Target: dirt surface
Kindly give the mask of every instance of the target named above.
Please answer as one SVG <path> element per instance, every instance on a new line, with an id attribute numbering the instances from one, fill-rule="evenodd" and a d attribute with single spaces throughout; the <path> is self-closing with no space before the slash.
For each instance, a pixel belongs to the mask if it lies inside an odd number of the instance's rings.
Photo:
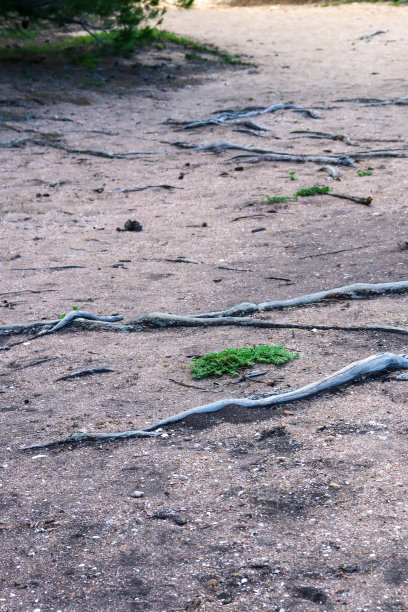
<path id="1" fill-rule="evenodd" d="M 199 8 L 188 12 L 169 11 L 165 28 L 221 46 L 255 65 L 234 67 L 185 58 L 185 49 L 169 47 L 140 52 L 130 59 L 102 63 L 96 72 L 72 66 L 3 64 L 0 83 L 1 153 L 1 266 L 0 325 L 54 318 L 76 306 L 103 316 L 121 312 L 126 321 L 152 310 L 182 314 L 223 309 L 239 302 L 286 298 L 356 282 L 396 281 L 406 278 L 408 189 L 405 159 L 374 158 L 340 170 L 338 182 L 317 164 L 229 161 L 238 151 L 215 153 L 180 150 L 170 144 L 175 141 L 203 144 L 225 141 L 286 152 L 318 155 L 406 147 L 408 108 L 337 101 L 355 98 L 393 99 L 407 95 L 406 8 L 374 5 L 347 5 L 332 7 Z M 0 610 L 69 611 L 292 610 L 408 611 L 406 382 L 381 378 L 275 410 L 227 410 L 167 429 L 163 437 L 22 453 L 21 447 L 58 439 L 78 431 L 118 431 L 141 427 L 182 410 L 223 397 L 243 397 L 277 388 L 296 387 L 335 371 L 350 362 L 382 351 L 405 352 L 406 339 L 392 334 L 264 330 L 237 328 L 153 330 L 130 334 L 72 329 L 2 351 L 0 379 L 1 431 Z M 247 381 L 193 381 L 188 368 L 192 355 L 258 343 L 281 343 L 301 356 L 282 368 L 266 365 L 267 375 Z M 361 301 L 341 301 L 263 316 L 286 322 L 406 325 L 406 295 Z M 265 106 L 283 101 L 315 109 L 319 120 L 288 110 L 252 118 L 269 130 L 261 136 L 236 131 L 237 126 L 214 126 L 179 132 L 164 121 L 206 119 L 219 109 Z M 317 183 L 331 186 L 336 192 L 374 198 L 370 207 L 324 195 L 268 205 L 264 197 L 288 195 Z M 355 146 L 337 140 L 296 138 L 295 129 L 348 134 Z M 56 382 L 59 376 L 100 365 L 115 372 Z M 108 159 L 79 151 L 146 152 L 126 159 Z M 125 193 L 118 188 L 161 184 L 175 186 Z M 140 232 L 117 231 L 129 218 L 143 224 Z M 11 148 L 3 143 L 26 138 L 33 140 Z M 361 38 L 378 30 L 385 30 L 368 41 Z M 373 172 L 360 178 L 356 170 Z M 174 261 L 182 256 L 195 263 Z M 3 346 L 14 340 L 0 337 Z"/>

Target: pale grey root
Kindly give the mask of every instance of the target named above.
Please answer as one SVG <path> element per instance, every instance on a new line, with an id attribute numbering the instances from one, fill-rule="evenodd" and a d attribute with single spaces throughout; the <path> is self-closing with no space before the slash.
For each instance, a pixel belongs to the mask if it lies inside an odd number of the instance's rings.
<path id="1" fill-rule="evenodd" d="M 275 153 L 261 154 L 251 153 L 234 156 L 228 160 L 234 162 L 238 160 L 246 161 L 250 163 L 256 163 L 264 161 L 273 162 L 307 163 L 314 163 L 326 165 L 330 164 L 353 167 L 355 164 L 349 155 L 329 156 L 320 156 L 297 154 Z"/>
<path id="2" fill-rule="evenodd" d="M 115 153 L 100 150 L 86 149 L 75 149 L 61 143 L 51 141 L 46 139 L 42 140 L 30 138 L 25 138 L 23 139 L 16 139 L 0 143 L 0 148 L 18 148 L 30 144 L 37 146 L 56 148 L 72 154 L 94 156 L 111 159 L 131 159 L 136 156 L 143 155 L 158 155 L 167 153 L 167 151 L 131 151 Z"/>
<path id="3" fill-rule="evenodd" d="M 281 110 L 291 110 L 305 115 L 315 119 L 321 118 L 311 110 L 291 103 L 286 103 L 284 104 L 280 104 L 272 105 L 266 108 L 258 107 L 250 109 L 242 109 L 234 111 L 222 111 L 217 115 L 209 119 L 193 121 L 178 121 L 169 119 L 164 123 L 187 130 L 190 129 L 195 129 L 212 125 L 222 125 L 235 124 L 237 119 L 244 119 L 261 115 L 266 114 L 274 113 Z"/>
<path id="4" fill-rule="evenodd" d="M 224 311 L 218 311 L 192 315 L 196 317 L 228 317 L 232 316 L 237 317 L 256 313 L 282 309 L 286 308 L 297 307 L 324 302 L 331 299 L 341 299 L 345 300 L 352 299 L 368 298 L 377 295 L 382 295 L 408 292 L 408 281 L 399 281 L 395 282 L 370 284 L 368 283 L 357 283 L 301 296 L 285 300 L 279 300 L 266 302 L 262 302 L 258 304 L 245 302 L 236 305 Z"/>
<path id="5" fill-rule="evenodd" d="M 338 134 L 329 132 L 325 132 L 306 130 L 295 130 L 290 133 L 292 134 L 296 134 L 300 135 L 293 138 L 295 139 L 300 138 L 325 139 L 337 141 L 341 141 L 351 146 L 355 146 L 356 144 L 350 138 L 347 134 L 342 133 Z"/>
<path id="6" fill-rule="evenodd" d="M 277 322 L 263 319 L 259 319 L 238 316 L 234 317 L 223 316 L 217 317 L 207 317 L 181 316 L 157 312 L 153 312 L 132 321 L 133 330 L 149 328 L 188 327 L 204 327 L 235 326 L 252 327 L 274 329 L 294 329 L 334 331 L 363 332 L 369 331 L 393 333 L 404 335 L 408 335 L 408 329 L 392 326 L 371 325 L 363 326 L 349 326 L 314 324 L 309 324 Z M 127 324 L 127 332 L 129 329 L 129 324 Z"/>
<path id="7" fill-rule="evenodd" d="M 169 144 L 180 148 L 195 151 L 207 151 L 215 153 L 226 150 L 237 150 L 244 151 L 247 153 L 233 157 L 229 160 L 246 159 L 249 161 L 275 161 L 301 163 L 309 162 L 323 164 L 333 164 L 349 166 L 353 166 L 354 164 L 350 156 L 345 155 L 337 156 L 320 156 L 297 154 L 290 154 L 283 152 L 278 152 L 266 149 L 226 142 L 216 142 L 205 145 L 198 145 L 180 141 L 176 141 Z"/>
<path id="8" fill-rule="evenodd" d="M 286 403 L 302 400 L 356 381 L 391 371 L 400 370 L 408 370 L 408 354 L 381 353 L 352 363 L 328 376 L 294 390 L 256 399 L 244 398 L 229 398 L 192 408 L 169 417 L 144 428 L 116 433 L 80 433 L 53 442 L 27 447 L 23 450 L 31 450 L 52 447 L 84 441 L 107 441 L 120 440 L 159 434 L 154 431 L 184 420 L 193 415 L 215 413 L 229 406 L 234 406 L 246 408 L 269 408 Z"/>
<path id="9" fill-rule="evenodd" d="M 287 300 L 264 302 L 258 304 L 245 302 L 236 305 L 226 310 L 182 316 L 166 313 L 152 312 L 123 324 L 116 324 L 124 318 L 118 315 L 110 317 L 99 317 L 90 313 L 75 310 L 68 314 L 61 320 L 44 321 L 0 326 L 0 335 L 20 334 L 41 329 L 32 339 L 55 332 L 68 324 L 74 323 L 85 329 L 94 329 L 127 333 L 152 328 L 185 327 L 248 326 L 264 328 L 286 329 L 327 330 L 355 332 L 368 331 L 394 333 L 401 335 L 408 335 L 408 330 L 400 327 L 383 325 L 351 326 L 308 324 L 304 324 L 288 322 L 278 322 L 253 318 L 246 316 L 257 313 L 326 302 L 333 299 L 338 300 L 363 299 L 379 295 L 396 294 L 408 292 L 408 280 L 399 282 L 370 284 L 359 283 L 296 297 Z M 3 346 L 0 350 L 6 350 L 15 345 Z"/>

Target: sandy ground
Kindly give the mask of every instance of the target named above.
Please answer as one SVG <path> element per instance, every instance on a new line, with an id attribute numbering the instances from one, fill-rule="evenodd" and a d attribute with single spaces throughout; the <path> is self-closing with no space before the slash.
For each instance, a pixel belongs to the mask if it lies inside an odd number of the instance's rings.
<path id="1" fill-rule="evenodd" d="M 212 153 L 178 150 L 173 141 L 201 144 L 224 141 L 294 153 L 318 155 L 405 147 L 407 140 L 406 106 L 375 106 L 338 100 L 357 98 L 393 99 L 407 95 L 406 8 L 377 5 L 345 5 L 332 7 L 197 8 L 188 12 L 169 11 L 164 27 L 240 54 L 250 66 L 228 67 L 185 57 L 185 50 L 171 46 L 137 53 L 130 60 L 105 60 L 96 71 L 72 66 L 3 64 L 0 75 L 1 142 L 27 138 L 32 142 L 0 149 L 1 272 L 0 325 L 58 317 L 75 306 L 102 315 L 122 313 L 126 321 L 151 310 L 181 314 L 222 309 L 239 302 L 286 298 L 356 282 L 379 282 L 406 279 L 408 188 L 405 159 L 377 158 L 341 168 L 338 182 L 317 164 L 229 161 L 237 152 Z M 228 411 L 168 429 L 165 437 L 22 453 L 21 447 L 66 436 L 77 431 L 117 431 L 144 426 L 181 410 L 227 396 L 240 397 L 277 388 L 298 387 L 356 360 L 381 351 L 405 352 L 404 335 L 247 329 L 231 327 L 215 329 L 159 330 L 128 334 L 72 329 L 0 352 L 1 478 L 0 517 L 0 611 L 232 610 L 304 611 L 309 610 L 408 611 L 406 382 L 382 378 L 273 411 Z M 266 376 L 235 384 L 226 379 L 193 382 L 188 368 L 192 355 L 258 343 L 282 343 L 301 357 L 281 368 L 266 366 Z M 285 322 L 406 325 L 406 295 L 363 301 L 345 301 L 268 315 Z M 261 137 L 235 131 L 237 126 L 213 126 L 194 131 L 177 131 L 164 121 L 209 118 L 216 110 L 288 102 L 314 109 L 320 120 L 287 110 L 253 119 L 270 130 Z M 265 205 L 265 196 L 290 195 L 317 182 L 342 193 L 374 198 L 371 207 L 323 196 Z M 79 151 L 145 152 L 130 159 L 108 159 L 40 145 L 44 140 Z M 296 138 L 295 129 L 348 134 L 355 145 L 326 139 Z M 95 366 L 108 366 L 115 372 L 56 382 L 64 374 Z M 115 189 L 167 183 L 180 189 L 153 189 L 125 194 Z M 143 225 L 142 232 L 117 232 L 129 218 Z M 369 42 L 361 37 L 384 29 Z M 182 256 L 196 263 L 173 261 Z M 356 170 L 373 172 L 360 178 Z"/>

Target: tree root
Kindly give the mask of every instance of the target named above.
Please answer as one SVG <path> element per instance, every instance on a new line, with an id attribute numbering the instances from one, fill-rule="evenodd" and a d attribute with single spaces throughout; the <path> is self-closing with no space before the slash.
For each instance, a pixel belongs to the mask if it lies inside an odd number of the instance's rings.
<path id="1" fill-rule="evenodd" d="M 290 110 L 304 114 L 314 119 L 321 118 L 311 110 L 294 104 L 286 103 L 288 104 L 277 104 L 265 108 L 259 107 L 246 108 L 234 111 L 230 110 L 222 111 L 214 117 L 206 120 L 190 121 L 179 121 L 168 119 L 165 124 L 188 130 L 192 129 L 196 129 L 212 125 L 238 125 L 243 122 L 237 122 L 238 119 L 253 117 L 265 114 L 274 113 L 280 110 Z M 244 125 L 253 129 L 265 129 L 251 122 L 245 121 Z"/>
<path id="2" fill-rule="evenodd" d="M 320 156 L 297 154 L 291 154 L 283 152 L 278 152 L 266 149 L 226 142 L 217 142 L 206 145 L 198 145 L 180 141 L 169 143 L 179 148 L 195 151 L 207 151 L 216 153 L 226 150 L 238 150 L 248 152 L 234 157 L 228 161 L 234 161 L 238 159 L 246 159 L 251 162 L 264 161 L 290 162 L 293 163 L 303 163 L 310 162 L 322 164 L 331 164 L 349 166 L 353 166 L 354 164 L 350 156 L 345 155 L 337 156 Z"/>
<path id="3" fill-rule="evenodd" d="M 254 153 L 252 154 L 248 153 L 235 156 L 227 160 L 235 162 L 238 160 L 252 163 L 256 163 L 264 161 L 273 162 L 305 163 L 314 163 L 326 165 L 354 166 L 354 162 L 349 155 L 329 156 L 321 156 L 298 154 L 277 153 L 259 154 Z"/>
<path id="4" fill-rule="evenodd" d="M 380 106 L 393 105 L 408 106 L 408 97 L 402 97 L 404 98 L 390 99 L 364 98 L 360 98 L 344 99 L 336 100 L 336 102 L 352 102 L 365 104 L 368 106 Z"/>
<path id="5" fill-rule="evenodd" d="M 171 185 L 167 184 L 160 184 L 156 185 L 146 185 L 139 187 L 123 187 L 114 189 L 111 193 L 127 193 L 144 191 L 150 189 L 162 189 L 169 190 L 180 189 L 184 189 L 184 188 Z"/>
<path id="6" fill-rule="evenodd" d="M 25 138 L 23 139 L 18 139 L 0 143 L 0 148 L 18 148 L 28 144 L 45 147 L 49 147 L 59 149 L 71 154 L 82 155 L 87 155 L 112 159 L 131 159 L 136 156 L 143 155 L 155 155 L 168 153 L 165 151 L 132 151 L 116 153 L 99 150 L 87 149 L 75 149 L 61 143 L 51 141 L 46 139 L 42 140 L 30 138 Z"/>
<path id="7" fill-rule="evenodd" d="M 299 134 L 294 138 L 303 138 L 320 139 L 337 141 L 341 141 L 351 146 L 356 146 L 356 143 L 353 142 L 347 134 L 337 134 L 329 132 L 325 132 L 305 130 L 295 130 L 290 132 L 293 134 Z"/>
<path id="8" fill-rule="evenodd" d="M 278 322 L 253 318 L 246 316 L 261 312 L 265 312 L 326 302 L 330 300 L 345 300 L 367 298 L 378 295 L 382 295 L 403 293 L 408 291 L 408 280 L 390 283 L 368 284 L 359 283 L 279 301 L 263 302 L 258 304 L 244 302 L 231 307 L 227 310 L 183 316 L 173 315 L 168 313 L 152 312 L 123 324 L 118 324 L 124 317 L 117 315 L 109 317 L 99 317 L 88 312 L 73 310 L 60 320 L 42 321 L 0 326 L 0 336 L 6 336 L 31 332 L 40 329 L 31 339 L 36 339 L 59 330 L 69 324 L 76 323 L 83 328 L 130 333 L 147 329 L 161 329 L 171 327 L 205 327 L 228 326 L 232 325 L 276 329 L 294 329 L 360 332 L 370 331 L 392 333 L 407 335 L 408 330 L 400 327 L 382 325 L 352 326 L 327 325 Z M 19 342 L 0 348 L 1 351 L 24 342 Z M 78 322 L 77 319 L 86 319 Z"/>
<path id="9" fill-rule="evenodd" d="M 0 325 L 0 335 L 10 335 L 35 331 L 39 328 L 42 328 L 33 337 L 29 339 L 31 341 L 52 333 L 61 329 L 72 322 L 77 319 L 82 319 L 107 323 L 113 323 L 122 320 L 123 316 L 119 315 L 115 315 L 107 317 L 101 317 L 85 311 L 76 310 L 72 310 L 61 319 L 48 321 L 39 321 L 31 323 L 27 323 L 11 325 Z M 0 350 L 8 350 L 12 347 L 22 344 L 27 341 L 21 341 L 0 347 Z"/>
<path id="10" fill-rule="evenodd" d="M 224 399 L 184 411 L 139 430 L 133 430 L 116 433 L 78 433 L 63 439 L 23 448 L 22 450 L 34 450 L 54 447 L 86 441 L 90 442 L 115 441 L 133 438 L 160 435 L 156 430 L 184 420 L 193 415 L 217 412 L 229 406 L 235 406 L 247 408 L 269 408 L 282 404 L 306 399 L 316 395 L 365 378 L 375 376 L 386 372 L 398 370 L 408 370 L 408 355 L 403 354 L 381 353 L 352 363 L 324 378 L 291 391 L 276 394 L 272 394 L 257 399 L 245 398 L 230 398 Z"/>
<path id="11" fill-rule="evenodd" d="M 397 282 L 369 284 L 365 283 L 358 283 L 322 291 L 293 298 L 287 300 L 264 302 L 258 304 L 245 302 L 236 305 L 226 310 L 193 315 L 193 316 L 202 318 L 215 317 L 244 316 L 258 312 L 264 312 L 294 307 L 301 307 L 306 305 L 319 303 L 334 299 L 348 300 L 353 299 L 368 298 L 377 295 L 382 295 L 408 292 L 408 281 L 399 281 Z"/>

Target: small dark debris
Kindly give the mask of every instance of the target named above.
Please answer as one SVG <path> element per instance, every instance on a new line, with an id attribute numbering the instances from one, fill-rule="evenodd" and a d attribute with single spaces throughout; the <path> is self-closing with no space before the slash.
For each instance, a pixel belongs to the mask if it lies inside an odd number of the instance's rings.
<path id="1" fill-rule="evenodd" d="M 301 586 L 295 588 L 293 592 L 293 596 L 303 599 L 308 600 L 314 603 L 323 604 L 327 603 L 328 599 L 327 595 L 321 590 L 317 588 L 309 586 Z"/>
<path id="2" fill-rule="evenodd" d="M 175 524 L 179 526 L 183 526 L 187 524 L 188 521 L 186 517 L 179 516 L 175 516 L 173 520 Z"/>
<path id="3" fill-rule="evenodd" d="M 266 231 L 266 228 L 264 227 L 260 227 L 262 228 L 256 228 L 251 230 L 252 233 L 263 232 L 261 231 Z"/>
<path id="4" fill-rule="evenodd" d="M 261 434 L 259 438 L 258 437 L 258 442 L 266 439 L 279 437 L 283 437 L 288 435 L 286 430 L 285 427 L 279 426 L 271 429 L 267 429 L 261 432 Z"/>
<path id="5" fill-rule="evenodd" d="M 244 171 L 244 167 L 242 166 L 237 166 L 239 167 L 236 167 L 235 166 L 234 171 L 239 172 Z"/>
<path id="6" fill-rule="evenodd" d="M 201 227 L 208 227 L 207 223 L 205 222 L 203 222 Z"/>
<path id="7" fill-rule="evenodd" d="M 42 193 L 37 193 L 36 196 L 36 198 L 46 197 L 50 197 L 50 194 L 49 193 L 45 193 L 41 194 Z"/>
<path id="8" fill-rule="evenodd" d="M 185 174 L 182 172 L 181 171 L 178 177 L 179 181 L 180 180 L 184 179 Z"/>
<path id="9" fill-rule="evenodd" d="M 348 574 L 358 573 L 361 569 L 359 565 L 355 564 L 351 565 L 342 565 L 341 564 L 340 569 L 343 573 Z"/>
<path id="10" fill-rule="evenodd" d="M 96 193 L 100 194 L 104 192 L 104 187 L 98 187 L 100 188 L 95 188 L 93 191 Z"/>
<path id="11" fill-rule="evenodd" d="M 121 228 L 117 227 L 117 231 L 121 232 L 125 231 L 136 232 L 141 232 L 143 228 L 140 222 L 135 220 L 128 219 L 124 224 L 124 228 Z"/>

